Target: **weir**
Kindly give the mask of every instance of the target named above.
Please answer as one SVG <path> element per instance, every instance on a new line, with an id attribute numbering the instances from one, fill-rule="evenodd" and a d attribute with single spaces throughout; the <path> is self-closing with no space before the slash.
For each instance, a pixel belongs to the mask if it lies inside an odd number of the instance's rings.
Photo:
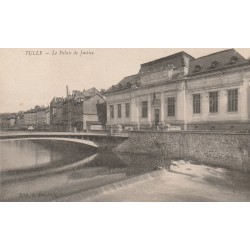
<path id="1" fill-rule="evenodd" d="M 70 201 L 74 202 L 75 201 L 90 201 L 95 198 L 101 195 L 105 195 L 106 193 L 110 193 L 117 190 L 128 187 L 128 186 L 141 182 L 151 180 L 153 179 L 167 174 L 168 172 L 167 170 L 163 169 L 164 170 L 153 171 L 149 173 L 144 174 L 137 176 L 132 177 L 113 183 L 96 188 L 73 195 L 72 195 L 53 200 L 55 201 L 62 202 Z"/>

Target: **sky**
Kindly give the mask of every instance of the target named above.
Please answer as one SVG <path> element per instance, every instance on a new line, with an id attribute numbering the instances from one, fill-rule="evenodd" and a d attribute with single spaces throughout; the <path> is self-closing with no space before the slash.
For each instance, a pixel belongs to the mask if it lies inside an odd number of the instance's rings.
<path id="1" fill-rule="evenodd" d="M 195 58 L 223 50 L 225 48 L 215 49 L 189 49 L 183 48 L 177 49 L 162 49 L 158 48 L 150 49 L 77 49 L 25 49 L 0 49 L 0 113 L 24 111 L 38 105 L 49 105 L 50 101 L 56 96 L 61 97 L 66 95 L 66 85 L 68 85 L 70 92 L 73 90 L 81 90 L 95 87 L 99 90 L 108 88 L 117 83 L 126 76 L 138 73 L 141 64 L 182 51 L 187 52 Z M 242 49 L 235 49 L 246 58 L 250 58 L 250 49 Z"/>

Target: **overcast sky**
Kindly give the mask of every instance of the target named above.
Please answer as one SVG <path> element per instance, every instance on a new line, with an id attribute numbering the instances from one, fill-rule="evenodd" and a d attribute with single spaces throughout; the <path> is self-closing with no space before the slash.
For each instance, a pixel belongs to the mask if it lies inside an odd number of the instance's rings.
<path id="1" fill-rule="evenodd" d="M 43 51 L 41 55 L 26 55 L 26 51 L 35 50 L 33 49 L 0 49 L 0 113 L 7 112 L 14 112 L 27 110 L 37 105 L 48 105 L 54 96 L 66 96 L 66 85 L 68 85 L 70 92 L 73 90 L 81 90 L 95 87 L 99 90 L 103 88 L 106 89 L 112 85 L 118 83 L 123 77 L 138 73 L 141 64 L 153 60 L 170 55 L 177 52 L 184 51 L 196 58 L 205 55 L 219 51 L 224 49 L 37 49 Z M 250 57 L 250 49 L 235 49 L 246 58 Z M 71 52 L 71 54 L 60 54 L 60 51 L 65 52 Z M 58 54 L 52 55 L 53 51 Z M 77 54 L 73 54 L 76 50 Z"/>

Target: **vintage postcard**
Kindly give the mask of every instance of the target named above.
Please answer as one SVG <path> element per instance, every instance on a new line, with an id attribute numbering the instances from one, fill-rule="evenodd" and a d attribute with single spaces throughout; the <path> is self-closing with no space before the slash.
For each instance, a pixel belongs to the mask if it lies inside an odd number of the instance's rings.
<path id="1" fill-rule="evenodd" d="M 20 202 L 37 201 L 135 201 L 163 202 L 174 201 L 250 201 L 250 49 L 225 48 L 215 49 L 167 49 L 122 49 L 46 48 L 28 49 L 0 49 L 0 201 L 16 201 Z"/>

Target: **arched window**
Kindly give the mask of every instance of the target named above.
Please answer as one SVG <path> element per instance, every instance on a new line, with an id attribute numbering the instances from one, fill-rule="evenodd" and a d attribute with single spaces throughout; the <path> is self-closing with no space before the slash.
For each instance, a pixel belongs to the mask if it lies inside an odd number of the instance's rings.
<path id="1" fill-rule="evenodd" d="M 218 61 L 213 61 L 211 65 L 211 69 L 212 67 L 213 69 L 218 67 L 219 64 Z"/>
<path id="2" fill-rule="evenodd" d="M 130 88 L 131 88 L 132 84 L 129 82 L 127 82 L 127 87 Z"/>
<path id="3" fill-rule="evenodd" d="M 196 65 L 195 68 L 195 72 L 197 72 L 201 71 L 201 66 L 200 65 Z"/>
<path id="4" fill-rule="evenodd" d="M 237 63 L 239 59 L 237 58 L 239 57 L 233 56 L 230 61 L 231 64 L 233 64 Z"/>

